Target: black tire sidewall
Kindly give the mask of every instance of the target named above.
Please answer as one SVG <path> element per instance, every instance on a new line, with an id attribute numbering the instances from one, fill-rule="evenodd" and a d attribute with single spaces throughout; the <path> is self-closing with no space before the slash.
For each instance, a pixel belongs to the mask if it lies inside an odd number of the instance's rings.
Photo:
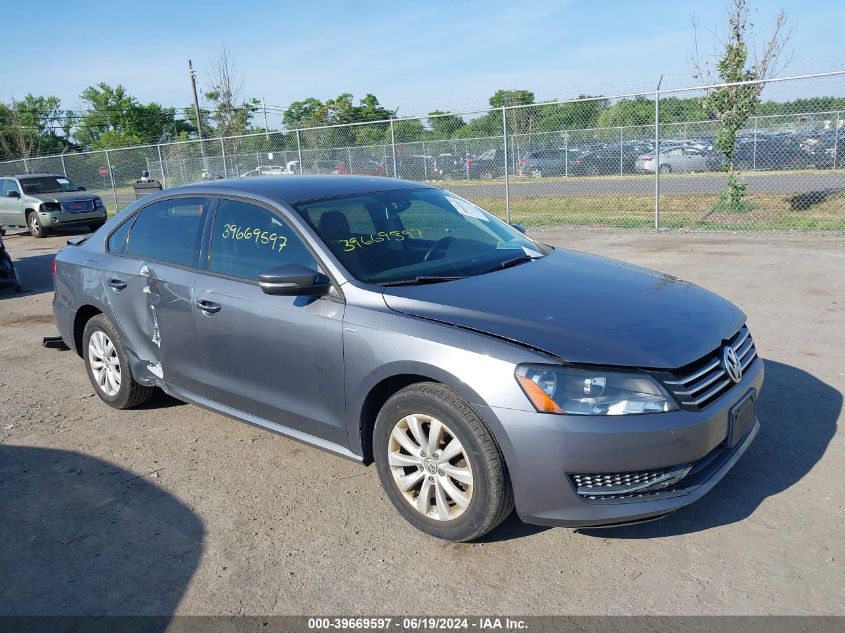
<path id="1" fill-rule="evenodd" d="M 84 364 L 90 381 L 100 399 L 108 405 L 118 409 L 126 407 L 131 395 L 132 377 L 129 365 L 129 359 L 121 340 L 118 332 L 108 318 L 101 314 L 91 318 L 86 324 L 83 333 L 82 348 Z M 96 383 L 90 363 L 88 352 L 89 341 L 93 333 L 98 330 L 103 332 L 108 336 L 115 348 L 120 362 L 121 378 L 120 390 L 114 396 L 109 396 L 102 391 Z"/>
<path id="2" fill-rule="evenodd" d="M 490 512 L 489 507 L 494 501 L 491 497 L 491 463 L 481 444 L 481 440 L 471 428 L 462 414 L 440 398 L 436 393 L 427 393 L 415 388 L 412 392 L 400 391 L 388 400 L 378 415 L 373 436 L 374 457 L 381 482 L 389 499 L 402 516 L 418 529 L 433 536 L 454 541 L 462 541 L 474 538 Z M 444 522 L 425 517 L 409 504 L 396 485 L 387 460 L 387 450 L 389 437 L 395 424 L 405 416 L 413 413 L 429 415 L 445 423 L 466 449 L 473 475 L 473 492 L 469 507 L 459 518 Z"/>

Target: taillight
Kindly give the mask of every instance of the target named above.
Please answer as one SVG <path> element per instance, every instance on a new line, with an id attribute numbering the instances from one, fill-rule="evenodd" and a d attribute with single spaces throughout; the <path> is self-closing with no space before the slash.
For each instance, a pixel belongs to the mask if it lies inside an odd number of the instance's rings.
<path id="1" fill-rule="evenodd" d="M 471 169 L 473 164 L 473 160 L 472 159 L 468 159 L 466 162 L 467 168 L 470 169 Z"/>
<path id="2" fill-rule="evenodd" d="M 653 160 L 653 157 L 649 156 L 645 156 L 641 157 L 641 160 L 645 161 L 649 161 Z"/>
<path id="3" fill-rule="evenodd" d="M 579 159 L 575 159 L 571 162 L 575 165 L 579 165 L 581 164 L 581 160 Z"/>
<path id="4" fill-rule="evenodd" d="M 51 274 L 53 278 L 55 278 L 56 272 L 56 258 L 54 257 L 52 261 L 51 268 Z"/>

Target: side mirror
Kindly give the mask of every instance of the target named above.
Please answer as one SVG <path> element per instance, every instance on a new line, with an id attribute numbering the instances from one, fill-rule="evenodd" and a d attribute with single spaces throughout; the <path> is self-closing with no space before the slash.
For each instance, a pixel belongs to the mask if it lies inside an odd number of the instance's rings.
<path id="1" fill-rule="evenodd" d="M 297 295 L 318 296 L 326 294 L 330 288 L 330 284 L 327 278 L 313 269 L 299 264 L 286 264 L 267 271 L 259 276 L 259 285 L 264 293 L 274 295 L 299 296 Z"/>
<path id="2" fill-rule="evenodd" d="M 83 186 L 78 186 L 77 189 L 77 191 L 84 191 L 87 189 Z"/>
<path id="3" fill-rule="evenodd" d="M 518 224 L 511 224 L 510 226 L 518 231 L 523 234 L 527 233 L 526 232 L 526 228 L 524 225 Z"/>
<path id="4" fill-rule="evenodd" d="M 6 193 L 6 197 L 9 198 L 20 198 L 21 196 L 20 192 L 16 191 L 10 191 Z"/>

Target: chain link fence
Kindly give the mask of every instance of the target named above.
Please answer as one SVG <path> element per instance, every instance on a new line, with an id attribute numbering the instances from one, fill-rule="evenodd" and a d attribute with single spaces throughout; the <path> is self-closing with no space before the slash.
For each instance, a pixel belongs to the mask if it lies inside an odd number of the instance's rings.
<path id="1" fill-rule="evenodd" d="M 726 156 L 716 148 L 723 124 L 706 114 L 701 102 L 715 86 L 505 107 L 473 112 L 288 130 L 240 136 L 30 158 L 0 163 L 0 175 L 41 172 L 61 174 L 99 194 L 116 211 L 134 201 L 133 184 L 144 170 L 168 188 L 206 179 L 297 174 L 352 174 L 395 177 L 434 184 L 453 191 L 511 222 L 537 229 L 587 227 L 696 229 L 703 230 L 845 231 L 845 71 L 764 81 L 757 106 L 736 137 L 733 160 L 746 191 L 741 207 L 724 205 Z"/>

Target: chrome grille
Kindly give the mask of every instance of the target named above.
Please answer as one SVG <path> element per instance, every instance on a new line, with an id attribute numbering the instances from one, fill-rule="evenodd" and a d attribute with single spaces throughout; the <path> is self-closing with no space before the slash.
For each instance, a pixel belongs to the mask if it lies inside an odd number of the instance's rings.
<path id="1" fill-rule="evenodd" d="M 79 200 L 75 201 L 66 201 L 61 203 L 62 210 L 71 213 L 76 213 L 89 212 L 94 210 L 95 204 L 93 200 Z"/>
<path id="2" fill-rule="evenodd" d="M 680 404 L 688 408 L 701 409 L 731 388 L 734 384 L 727 374 L 722 364 L 721 355 L 721 347 L 702 361 L 697 362 L 687 374 L 677 379 L 663 381 L 666 386 L 674 395 Z M 743 326 L 729 343 L 736 354 L 744 373 L 757 356 L 755 345 L 747 327 Z"/>

